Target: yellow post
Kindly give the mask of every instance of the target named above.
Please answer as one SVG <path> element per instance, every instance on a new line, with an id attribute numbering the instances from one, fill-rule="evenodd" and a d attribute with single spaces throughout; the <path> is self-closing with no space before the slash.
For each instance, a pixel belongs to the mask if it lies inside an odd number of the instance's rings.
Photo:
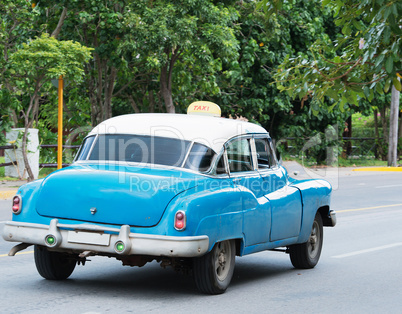
<path id="1" fill-rule="evenodd" d="M 62 139 L 63 135 L 63 86 L 64 84 L 62 75 L 61 74 L 58 80 L 58 141 L 57 162 L 57 169 L 61 169 L 62 167 L 62 154 L 63 146 L 62 148 L 63 143 Z"/>

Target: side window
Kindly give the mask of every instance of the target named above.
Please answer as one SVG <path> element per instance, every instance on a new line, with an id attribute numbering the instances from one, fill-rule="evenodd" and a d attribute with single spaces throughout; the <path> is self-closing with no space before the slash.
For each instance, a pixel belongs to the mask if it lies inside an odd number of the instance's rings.
<path id="1" fill-rule="evenodd" d="M 194 144 L 185 163 L 184 167 L 187 168 L 197 171 L 205 172 L 206 171 L 210 168 L 212 160 L 215 155 L 214 151 L 210 148 L 201 144 L 195 143 Z"/>
<path id="2" fill-rule="evenodd" d="M 223 174 L 227 173 L 226 171 L 224 159 L 224 158 L 223 154 L 219 159 L 217 163 L 216 169 L 215 173 L 218 174 Z"/>
<path id="3" fill-rule="evenodd" d="M 271 150 L 271 148 L 267 139 L 256 138 L 255 141 L 256 150 L 258 163 L 258 169 L 261 170 L 270 168 L 275 166 L 275 160 Z"/>
<path id="4" fill-rule="evenodd" d="M 252 162 L 252 158 L 249 139 L 239 139 L 233 141 L 228 144 L 227 149 L 227 153 L 230 172 L 235 172 L 252 171 L 253 169 Z"/>

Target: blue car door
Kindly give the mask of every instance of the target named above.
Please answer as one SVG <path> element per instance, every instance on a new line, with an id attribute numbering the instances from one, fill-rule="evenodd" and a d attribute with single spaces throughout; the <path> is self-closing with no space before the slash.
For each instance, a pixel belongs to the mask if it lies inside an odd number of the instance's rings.
<path id="1" fill-rule="evenodd" d="M 253 245 L 269 241 L 271 214 L 269 201 L 264 195 L 264 191 L 262 187 L 263 180 L 257 170 L 253 161 L 252 148 L 252 141 L 251 137 L 240 137 L 229 142 L 226 146 L 226 150 L 231 180 L 235 186 L 239 189 L 243 213 L 243 232 L 245 240 L 245 246 Z"/>
<path id="2" fill-rule="evenodd" d="M 257 167 L 263 182 L 262 188 L 264 196 L 268 199 L 271 206 L 271 225 L 270 242 L 299 236 L 302 219 L 302 203 L 300 191 L 295 187 L 289 185 L 288 179 L 286 173 L 281 167 L 277 165 L 269 139 L 265 137 L 254 137 L 257 160 Z"/>

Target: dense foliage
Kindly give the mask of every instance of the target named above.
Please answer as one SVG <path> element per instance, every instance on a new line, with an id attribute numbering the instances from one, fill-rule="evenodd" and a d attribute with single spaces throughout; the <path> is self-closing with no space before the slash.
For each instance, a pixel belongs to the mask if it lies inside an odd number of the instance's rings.
<path id="1" fill-rule="evenodd" d="M 5 130 L 11 126 L 25 126 L 24 117 L 32 99 L 32 92 L 40 80 L 41 88 L 33 99 L 34 115 L 30 116 L 29 124 L 40 128 L 41 143 L 54 143 L 57 124 L 57 90 L 49 83 L 52 77 L 74 69 L 74 61 L 80 70 L 68 80 L 65 92 L 65 134 L 69 144 L 82 137 L 88 128 L 114 115 L 136 112 L 173 112 L 184 113 L 188 105 L 195 100 L 210 100 L 219 104 L 225 117 L 241 117 L 262 124 L 279 143 L 281 138 L 292 136 L 304 140 L 311 137 L 325 138 L 329 128 L 341 137 L 345 122 L 352 112 L 362 111 L 368 114 L 388 106 L 374 101 L 380 93 L 388 92 L 391 85 L 401 89 L 396 75 L 401 72 L 401 31 L 400 27 L 401 5 L 400 1 L 310 0 L 263 0 L 256 5 L 255 1 L 172 0 L 102 1 L 85 0 L 53 1 L 0 0 L 0 11 L 2 18 L 0 25 L 0 130 Z M 53 46 L 65 44 L 76 45 L 77 56 L 60 56 L 45 48 L 30 63 L 25 51 L 34 38 L 51 41 Z M 323 160 L 326 142 L 322 141 L 311 150 L 318 160 Z M 42 75 L 36 70 L 57 60 L 61 61 Z M 0 132 L 0 142 L 4 142 L 3 132 Z M 25 73 L 24 82 L 17 77 Z M 61 69 L 63 63 L 72 65 Z M 88 63 L 89 49 L 93 49 Z"/>
<path id="2" fill-rule="evenodd" d="M 402 3 L 398 1 L 369 0 L 359 1 L 350 0 L 342 1 L 334 1 L 324 0 L 323 5 L 330 9 L 336 18 L 335 24 L 341 28 L 339 35 L 334 38 L 325 37 L 317 40 L 310 48 L 310 54 L 294 56 L 289 55 L 281 65 L 275 78 L 278 83 L 278 88 L 286 91 L 294 97 L 302 98 L 311 97 L 319 103 L 326 95 L 340 104 L 341 109 L 348 104 L 358 105 L 360 98 L 366 98 L 371 101 L 377 93 L 388 92 L 393 84 L 399 92 L 402 87 L 397 75 L 402 76 L 402 63 L 401 59 L 402 41 L 401 17 L 402 13 Z"/>

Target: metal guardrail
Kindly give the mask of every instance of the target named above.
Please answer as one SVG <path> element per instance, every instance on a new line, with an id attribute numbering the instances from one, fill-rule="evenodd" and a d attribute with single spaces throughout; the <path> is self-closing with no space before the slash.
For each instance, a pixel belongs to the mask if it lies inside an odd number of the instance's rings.
<path id="1" fill-rule="evenodd" d="M 57 163 L 42 163 L 38 165 L 40 166 L 38 167 L 47 168 L 55 168 L 57 167 Z M 43 144 L 39 146 L 42 148 L 58 148 L 58 145 L 56 144 Z M 80 147 L 80 145 L 63 145 L 62 148 L 72 149 L 76 149 Z M 16 147 L 13 145 L 8 145 L 4 146 L 0 146 L 0 150 L 14 149 Z M 11 166 L 15 164 L 15 162 L 7 162 L 9 163 L 4 163 L 0 164 L 0 168 L 1 167 Z M 63 162 L 62 167 L 66 167 L 70 165 L 71 164 L 64 163 Z"/>
<path id="2" fill-rule="evenodd" d="M 350 141 L 350 149 L 351 150 L 347 151 L 349 158 L 355 158 L 370 157 L 371 155 L 371 158 L 378 157 L 378 151 L 377 138 L 371 137 L 344 137 L 343 140 L 346 141 Z"/>
<path id="3" fill-rule="evenodd" d="M 342 137 L 342 141 L 348 141 L 352 142 L 351 149 L 348 156 L 377 156 L 377 144 L 376 142 L 377 138 L 373 137 Z M 292 155 L 298 155 L 303 147 L 299 145 L 289 145 L 289 143 L 286 143 L 286 151 Z M 57 168 L 57 163 L 42 163 L 38 165 L 43 168 Z M 56 148 L 59 146 L 55 144 L 44 144 L 39 146 L 42 148 Z M 64 148 L 71 149 L 76 149 L 80 147 L 80 145 L 63 145 L 63 150 Z M 0 150 L 13 149 L 15 145 L 8 145 L 6 146 L 0 146 Z M 289 137 L 285 139 L 290 142 L 300 140 L 300 138 L 293 137 Z M 13 162 L 0 164 L 0 167 L 11 166 L 13 165 Z M 71 164 L 65 163 L 61 167 L 66 167 Z M 361 143 L 358 145 L 354 145 L 356 141 Z M 304 140 L 308 140 L 310 138 L 305 138 Z"/>
<path id="4" fill-rule="evenodd" d="M 338 145 L 346 147 L 345 143 L 349 142 L 350 147 L 347 151 L 347 155 L 352 158 L 368 157 L 372 158 L 378 155 L 377 149 L 378 149 L 377 143 L 378 139 L 374 137 L 341 137 Z M 301 152 L 305 143 L 310 139 L 308 138 L 304 138 L 302 143 L 300 142 L 301 138 L 289 137 L 285 139 L 284 151 L 292 156 L 298 156 Z"/>
<path id="5" fill-rule="evenodd" d="M 8 162 L 10 163 L 4 163 L 0 164 L 0 167 L 3 167 L 15 165 L 14 164 L 13 162 Z"/>
<path id="6" fill-rule="evenodd" d="M 55 168 L 57 167 L 57 163 L 41 163 L 40 162 L 39 167 L 44 168 Z M 58 148 L 58 145 L 56 144 L 44 144 L 39 146 L 42 148 Z M 79 148 L 81 146 L 79 145 L 63 145 L 62 148 L 75 149 Z M 63 168 L 68 166 L 71 164 L 65 163 L 63 163 L 62 166 Z"/>
<path id="7" fill-rule="evenodd" d="M 9 145 L 5 146 L 0 146 L 0 150 L 14 149 L 15 146 L 13 145 Z M 11 166 L 14 165 L 14 162 L 10 162 L 8 163 L 1 163 L 0 166 L 1 167 Z"/>
<path id="8" fill-rule="evenodd" d="M 55 168 L 57 167 L 57 163 L 41 163 L 40 162 L 39 167 L 44 168 Z M 63 168 L 66 167 L 70 166 L 72 164 L 64 163 L 62 165 Z"/>
<path id="9" fill-rule="evenodd" d="M 0 146 L 0 150 L 3 150 L 12 149 L 16 146 L 12 145 L 7 145 L 5 146 Z"/>
<path id="10" fill-rule="evenodd" d="M 56 144 L 43 144 L 39 146 L 42 148 L 56 148 L 59 146 Z M 81 146 L 79 145 L 63 145 L 62 148 L 66 148 L 73 149 L 78 148 Z M 0 148 L 1 150 L 1 146 Z"/>

